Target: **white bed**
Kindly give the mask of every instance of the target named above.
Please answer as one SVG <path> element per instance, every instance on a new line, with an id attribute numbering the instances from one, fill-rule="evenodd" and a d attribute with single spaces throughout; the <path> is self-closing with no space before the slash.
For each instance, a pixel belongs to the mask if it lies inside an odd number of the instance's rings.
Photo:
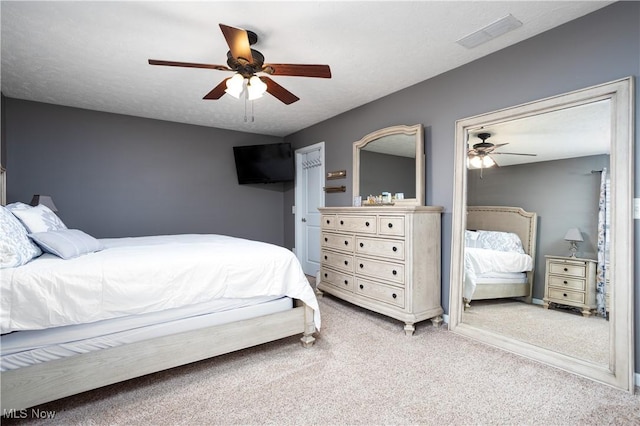
<path id="1" fill-rule="evenodd" d="M 469 307 L 471 300 L 478 300 L 502 298 L 522 298 L 526 303 L 531 303 L 533 281 L 537 223 L 537 214 L 525 211 L 518 207 L 488 206 L 469 206 L 467 210 L 467 233 L 478 231 L 490 231 L 502 233 L 515 234 L 521 243 L 521 252 L 511 249 L 502 248 L 498 251 L 474 247 L 465 248 L 465 282 L 463 296 L 465 309 Z"/>
<path id="2" fill-rule="evenodd" d="M 18 410 L 124 380 L 301 333 L 303 346 L 311 346 L 315 340 L 312 334 L 320 327 L 319 309 L 315 295 L 295 256 L 288 250 L 274 245 L 219 235 L 180 235 L 99 240 L 102 250 L 67 259 L 45 253 L 23 265 L 0 270 L 2 291 L 0 299 L 2 411 Z"/>

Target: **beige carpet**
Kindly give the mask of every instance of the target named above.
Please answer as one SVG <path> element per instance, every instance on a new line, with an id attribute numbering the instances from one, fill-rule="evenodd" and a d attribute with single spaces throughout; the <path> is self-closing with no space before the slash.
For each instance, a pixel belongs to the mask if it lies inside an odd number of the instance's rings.
<path id="1" fill-rule="evenodd" d="M 56 417 L 43 423 L 49 425 L 166 425 L 239 424 L 316 425 L 371 424 L 454 425 L 495 424 L 506 425 L 628 425 L 640 423 L 640 398 L 469 340 L 451 333 L 444 328 L 433 328 L 430 322 L 419 323 L 414 337 L 404 336 L 401 323 L 325 296 L 320 302 L 323 319 L 323 328 L 314 347 L 307 349 L 301 348 L 297 336 L 89 392 L 45 405 L 38 409 L 56 411 Z M 3 424 L 15 424 L 3 418 Z"/>
<path id="2" fill-rule="evenodd" d="M 497 299 L 473 301 L 470 308 L 466 309 L 463 315 L 463 322 L 507 336 L 562 353 L 599 364 L 608 365 L 609 361 L 609 332 L 610 324 L 605 318 L 593 315 L 589 317 L 584 317 L 577 311 L 561 307 L 545 309 L 540 305 L 529 304 L 509 299 Z"/>

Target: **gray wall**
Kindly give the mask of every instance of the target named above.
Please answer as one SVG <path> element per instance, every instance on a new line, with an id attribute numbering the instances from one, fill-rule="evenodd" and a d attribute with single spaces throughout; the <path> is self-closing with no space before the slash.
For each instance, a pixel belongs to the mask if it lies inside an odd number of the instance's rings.
<path id="1" fill-rule="evenodd" d="M 7 98 L 4 107 L 6 139 L 8 188 L 7 201 L 29 202 L 33 194 L 47 194 L 52 196 L 59 210 L 59 215 L 68 227 L 81 229 L 97 237 L 111 237 L 187 233 L 220 233 L 279 244 L 283 244 L 283 184 L 255 185 L 238 185 L 232 146 L 281 142 L 281 138 L 104 113 Z M 260 213 L 256 216 L 256 205 Z"/>
<path id="2" fill-rule="evenodd" d="M 569 244 L 562 239 L 570 228 L 577 227 L 581 230 L 584 240 L 578 247 L 578 256 L 597 260 L 598 199 L 601 174 L 590 172 L 608 167 L 609 156 L 601 155 L 496 168 L 485 169 L 481 180 L 479 170 L 468 170 L 468 205 L 518 206 L 538 214 L 538 230 L 536 253 L 533 297 L 541 300 L 544 295 L 545 255 L 568 255 Z"/>
<path id="3" fill-rule="evenodd" d="M 372 131 L 393 125 L 422 123 L 425 127 L 426 173 L 426 204 L 444 206 L 442 237 L 442 307 L 448 312 L 451 250 L 451 215 L 453 190 L 454 138 L 455 120 L 567 92 L 629 76 L 636 76 L 636 106 L 640 91 L 640 2 L 618 2 L 586 16 L 463 66 L 288 136 L 284 139 L 293 143 L 297 148 L 321 141 L 326 143 L 326 170 L 346 169 L 351 177 L 351 144 Z M 293 191 L 289 190 L 285 195 L 285 245 L 292 245 L 294 224 L 290 211 L 294 200 Z M 345 194 L 326 194 L 327 206 L 350 205 L 352 194 L 350 184 Z M 635 231 L 635 276 L 639 277 L 640 251 L 640 226 L 636 220 Z M 636 315 L 636 371 L 640 370 L 640 315 Z M 635 108 L 635 135 L 640 134 L 640 108 Z M 636 278 L 636 312 L 640 312 L 640 287 Z M 635 142 L 635 164 L 639 164 L 640 150 Z M 640 189 L 640 173 L 635 173 L 635 187 Z"/>

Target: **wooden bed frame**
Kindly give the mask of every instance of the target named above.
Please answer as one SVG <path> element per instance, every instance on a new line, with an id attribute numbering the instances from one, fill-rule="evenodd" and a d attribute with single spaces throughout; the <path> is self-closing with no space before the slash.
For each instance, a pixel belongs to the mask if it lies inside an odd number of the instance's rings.
<path id="1" fill-rule="evenodd" d="M 299 300 L 294 300 L 295 306 L 290 310 L 226 324 L 180 333 L 38 364 L 1 373 L 1 413 L 9 413 L 13 410 L 19 410 L 122 381 L 194 362 L 283 338 L 302 333 L 301 343 L 305 347 L 311 347 L 315 340 L 312 334 L 316 331 L 313 319 L 313 310 Z"/>
<path id="2" fill-rule="evenodd" d="M 468 206 L 466 228 L 470 230 L 485 230 L 517 233 L 522 242 L 524 251 L 532 257 L 535 263 L 535 253 L 537 233 L 537 213 L 527 212 L 521 208 L 517 207 L 489 206 Z M 534 270 L 527 272 L 527 283 L 487 283 L 477 286 L 473 296 L 473 300 L 522 297 L 526 303 L 532 303 L 532 294 Z M 464 299 L 464 305 L 467 309 L 470 304 L 469 300 Z"/>

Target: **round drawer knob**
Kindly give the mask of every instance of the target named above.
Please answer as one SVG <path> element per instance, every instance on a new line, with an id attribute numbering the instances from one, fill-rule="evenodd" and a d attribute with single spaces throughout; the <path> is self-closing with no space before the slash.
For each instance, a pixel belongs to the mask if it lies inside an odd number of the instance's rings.
<path id="1" fill-rule="evenodd" d="M 565 293 L 564 292 L 563 297 L 567 297 L 567 294 Z"/>
<path id="2" fill-rule="evenodd" d="M 392 222 L 391 224 L 390 222 L 388 225 L 389 228 L 392 228 L 393 226 Z"/>
<path id="3" fill-rule="evenodd" d="M 346 239 L 344 242 L 345 245 L 348 245 L 348 241 Z"/>
<path id="4" fill-rule="evenodd" d="M 326 220 L 326 223 L 329 224 L 330 224 L 330 220 Z"/>
<path id="5" fill-rule="evenodd" d="M 393 293 L 392 295 L 393 299 L 396 299 L 397 298 L 397 294 Z"/>
<path id="6" fill-rule="evenodd" d="M 340 224 L 343 225 L 344 225 L 344 223 L 341 219 Z"/>
<path id="7" fill-rule="evenodd" d="M 370 224 L 367 220 L 367 222 L 365 222 L 365 224 L 368 228 L 370 225 Z"/>
<path id="8" fill-rule="evenodd" d="M 326 242 L 328 242 L 328 238 L 325 237 L 324 240 Z"/>
<path id="9" fill-rule="evenodd" d="M 326 278 L 328 276 L 327 273 L 324 273 L 324 277 Z"/>
<path id="10" fill-rule="evenodd" d="M 361 284 L 360 286 L 359 284 L 359 288 L 362 289 L 365 287 Z"/>
<path id="11" fill-rule="evenodd" d="M 564 268 L 564 272 L 568 272 L 568 268 Z"/>
<path id="12" fill-rule="evenodd" d="M 324 258 L 326 261 L 328 258 L 328 256 L 325 255 Z"/>
<path id="13" fill-rule="evenodd" d="M 396 248 L 395 246 L 391 249 L 395 252 L 397 252 L 398 248 L 397 250 L 397 246 Z"/>
<path id="14" fill-rule="evenodd" d="M 395 270 L 393 270 L 392 273 L 394 276 L 397 275 L 397 271 Z"/>
<path id="15" fill-rule="evenodd" d="M 364 244 L 361 242 L 359 245 L 361 248 L 364 247 Z"/>
<path id="16" fill-rule="evenodd" d="M 348 285 L 348 280 L 344 280 L 344 284 L 347 285 Z"/>
<path id="17" fill-rule="evenodd" d="M 361 263 L 360 265 L 359 263 L 359 267 L 362 268 L 365 266 Z"/>
<path id="18" fill-rule="evenodd" d="M 348 265 L 348 261 L 345 260 L 344 263 L 346 265 Z"/>
<path id="19" fill-rule="evenodd" d="M 562 282 L 565 284 L 566 286 L 568 283 L 566 280 Z"/>

